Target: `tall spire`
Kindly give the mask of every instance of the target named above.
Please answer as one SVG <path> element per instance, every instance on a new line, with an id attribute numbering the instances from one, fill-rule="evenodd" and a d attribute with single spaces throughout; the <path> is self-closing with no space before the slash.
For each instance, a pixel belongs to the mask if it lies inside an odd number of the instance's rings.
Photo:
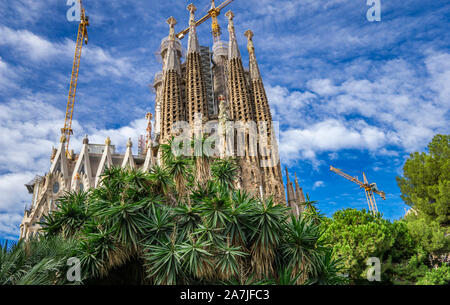
<path id="1" fill-rule="evenodd" d="M 291 208 L 293 212 L 297 215 L 298 215 L 297 207 L 295 199 L 295 193 L 293 188 L 293 184 L 290 180 L 288 170 L 286 165 L 285 169 L 286 173 L 286 177 L 287 183 L 286 182 L 287 194 L 287 200 L 288 204 Z"/>
<path id="2" fill-rule="evenodd" d="M 295 174 L 295 186 L 296 196 L 299 204 L 304 204 L 306 202 L 304 194 L 302 189 L 299 185 L 298 180 L 296 173 Z"/>
<path id="3" fill-rule="evenodd" d="M 161 107 L 160 114 L 160 138 L 163 143 L 170 138 L 173 124 L 185 120 L 185 111 L 184 104 L 182 100 L 181 83 L 181 67 L 179 53 L 175 44 L 180 42 L 176 41 L 175 32 L 175 27 L 176 21 L 174 17 L 170 17 L 167 21 L 170 27 L 170 28 L 166 58 L 163 71 L 163 86 Z"/>
<path id="4" fill-rule="evenodd" d="M 196 9 L 195 5 L 191 3 L 187 6 L 187 10 L 190 12 L 190 16 L 189 25 L 190 26 L 188 44 L 188 49 L 187 51 L 189 55 L 189 53 L 200 52 L 198 39 L 196 31 L 195 13 Z"/>
<path id="5" fill-rule="evenodd" d="M 260 145 L 260 150 L 261 154 L 260 158 L 261 162 L 265 163 L 265 166 L 260 166 L 263 173 L 263 180 L 265 183 L 265 192 L 274 194 L 274 197 L 281 201 L 285 196 L 284 188 L 279 159 L 278 148 L 276 141 L 273 136 L 274 134 L 271 114 L 269 104 L 255 55 L 255 50 L 253 42 L 254 33 L 250 30 L 246 30 L 245 35 L 247 38 L 247 47 L 249 55 L 249 62 L 251 94 L 251 101 L 254 111 L 254 117 L 260 128 L 260 137 L 265 133 L 267 141 L 265 145 Z M 295 196 L 291 181 L 288 181 L 287 188 L 289 196 L 293 196 Z M 290 198 L 290 200 L 295 200 L 295 197 Z"/>
<path id="6" fill-rule="evenodd" d="M 166 22 L 168 23 L 170 27 L 168 39 L 169 41 L 168 49 L 166 54 L 165 65 L 163 71 L 166 72 L 169 70 L 174 70 L 180 74 L 181 74 L 180 64 L 180 60 L 178 56 L 177 50 L 175 46 L 176 37 L 175 34 L 175 30 L 174 26 L 178 23 L 174 17 L 169 17 Z"/>
<path id="7" fill-rule="evenodd" d="M 191 126 L 191 129 L 195 129 L 194 123 L 195 121 L 199 125 L 208 118 L 207 99 L 207 94 L 204 76 L 202 71 L 200 49 L 198 43 L 197 35 L 195 29 L 195 18 L 194 13 L 196 8 L 193 4 L 189 4 L 187 8 L 190 13 L 190 26 L 188 48 L 188 52 L 186 60 L 186 94 L 187 120 Z"/>
<path id="8" fill-rule="evenodd" d="M 239 58 L 241 57 L 237 43 L 233 19 L 235 15 L 231 10 L 225 14 L 229 21 L 228 27 L 229 35 L 229 46 L 228 59 Z"/>
<path id="9" fill-rule="evenodd" d="M 252 31 L 251 30 L 247 30 L 244 35 L 247 37 L 247 49 L 249 53 L 249 65 L 250 75 L 252 80 L 259 79 L 261 78 L 258 65 L 256 60 L 255 51 L 254 45 L 252 40 L 254 35 Z"/>

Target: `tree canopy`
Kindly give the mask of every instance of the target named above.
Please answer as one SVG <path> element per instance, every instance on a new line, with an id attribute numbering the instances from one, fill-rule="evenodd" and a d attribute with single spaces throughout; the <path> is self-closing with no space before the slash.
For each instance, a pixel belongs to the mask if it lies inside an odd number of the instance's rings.
<path id="1" fill-rule="evenodd" d="M 410 155 L 403 168 L 403 177 L 397 177 L 397 182 L 400 188 L 402 195 L 402 199 L 416 211 L 424 215 L 429 221 L 433 220 L 445 226 L 450 225 L 450 135 L 443 135 L 437 134 L 428 145 L 428 153 L 422 152 L 423 153 L 416 152 Z"/>

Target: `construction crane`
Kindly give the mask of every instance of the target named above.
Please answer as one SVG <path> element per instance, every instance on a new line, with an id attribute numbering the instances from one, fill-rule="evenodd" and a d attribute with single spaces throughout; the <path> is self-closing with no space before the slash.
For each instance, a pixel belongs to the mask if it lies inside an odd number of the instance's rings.
<path id="1" fill-rule="evenodd" d="M 77 38 L 72 70 L 67 104 L 64 127 L 61 129 L 61 133 L 65 136 L 66 142 L 66 155 L 71 158 L 69 151 L 69 145 L 70 135 L 74 133 L 71 127 L 77 86 L 78 76 L 83 43 L 86 44 L 88 43 L 88 39 L 87 26 L 89 26 L 89 17 L 85 15 L 85 10 L 82 5 L 82 1 L 78 0 L 79 2 L 80 14 L 80 25 L 79 23 Z"/>
<path id="2" fill-rule="evenodd" d="M 375 215 L 378 211 L 378 210 L 374 194 L 379 195 L 385 201 L 385 192 L 378 190 L 376 183 L 368 183 L 367 178 L 363 172 L 363 182 L 359 181 L 357 177 L 353 177 L 345 173 L 340 169 L 330 166 L 330 170 L 347 179 L 357 184 L 366 191 L 365 193 L 370 212 Z"/>
<path id="3" fill-rule="evenodd" d="M 220 39 L 221 32 L 217 17 L 220 15 L 221 10 L 230 4 L 234 0 L 227 0 L 223 2 L 223 3 L 216 7 L 215 4 L 215 0 L 211 0 L 212 4 L 210 9 L 207 14 L 201 18 L 196 22 L 196 26 L 200 25 L 202 23 L 210 18 L 212 18 L 212 32 L 214 40 L 214 42 L 219 41 Z M 189 31 L 191 27 L 188 27 L 176 35 L 178 39 L 182 39 Z"/>

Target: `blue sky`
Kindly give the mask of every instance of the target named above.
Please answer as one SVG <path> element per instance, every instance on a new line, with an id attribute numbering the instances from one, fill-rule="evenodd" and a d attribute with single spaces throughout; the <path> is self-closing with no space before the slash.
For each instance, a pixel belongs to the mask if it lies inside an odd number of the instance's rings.
<path id="1" fill-rule="evenodd" d="M 302 186 L 323 212 L 330 216 L 335 211 L 344 207 L 367 208 L 364 193 L 354 184 L 329 171 L 330 164 L 362 179 L 362 171 L 388 195 L 385 201 L 378 200 L 378 208 L 388 219 L 399 219 L 405 212 L 395 178 L 403 172 L 402 167 L 410 152 L 424 150 L 435 133 L 449 133 L 450 83 L 450 40 L 449 25 L 450 5 L 449 1 L 381 0 L 381 22 L 369 22 L 365 16 L 369 7 L 364 0 L 304 0 L 300 1 L 236 0 L 228 7 L 234 11 L 237 37 L 245 67 L 248 61 L 244 31 L 253 29 L 256 53 L 274 117 L 280 124 L 281 162 L 298 175 Z M 32 199 L 23 185 L 37 175 L 48 171 L 52 145 L 56 145 L 63 122 L 78 23 L 68 21 L 66 0 L 17 0 L 0 2 L 0 153 L 0 238 L 16 238 L 24 207 Z M 155 55 L 161 41 L 168 33 L 167 18 L 172 15 L 178 20 L 177 31 L 188 25 L 187 4 L 192 2 L 198 7 L 197 16 L 203 15 L 209 7 L 209 0 L 185 1 L 179 0 L 151 1 L 85 0 L 84 4 L 90 17 L 89 44 L 83 48 L 73 126 L 75 133 L 70 146 L 77 152 L 84 134 L 89 134 L 91 143 L 102 143 L 107 135 L 123 152 L 127 137 L 137 140 L 138 135 L 145 133 L 145 112 L 154 110 L 154 95 L 148 87 L 161 64 Z M 211 46 L 210 23 L 206 22 L 198 28 L 200 44 Z M 219 17 L 224 39 L 228 39 L 224 14 Z"/>

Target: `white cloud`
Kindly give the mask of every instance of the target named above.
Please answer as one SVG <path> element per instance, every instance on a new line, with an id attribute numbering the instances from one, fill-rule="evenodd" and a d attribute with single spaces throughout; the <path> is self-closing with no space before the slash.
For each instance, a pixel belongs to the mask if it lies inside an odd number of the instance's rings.
<path id="1" fill-rule="evenodd" d="M 313 185 L 312 189 L 314 190 L 320 187 L 324 187 L 325 185 L 326 184 L 322 181 L 316 181 Z"/>
<path id="2" fill-rule="evenodd" d="M 366 149 L 376 155 L 396 155 L 398 149 L 409 152 L 423 149 L 436 132 L 444 133 L 449 131 L 448 120 L 448 113 L 450 109 L 449 92 L 446 84 L 450 82 L 450 54 L 429 52 L 424 60 L 426 71 L 421 72 L 403 59 L 390 60 L 376 66 L 377 73 L 368 76 L 374 80 L 350 78 L 337 85 L 332 79 L 315 79 L 308 82 L 308 88 L 314 92 L 290 91 L 283 87 L 268 87 L 267 94 L 273 108 L 274 117 L 281 121 L 281 156 L 287 160 L 308 159 L 317 163 L 317 153 L 326 152 L 334 152 L 344 149 Z"/>
<path id="3" fill-rule="evenodd" d="M 322 96 L 333 95 L 337 93 L 339 88 L 335 86 L 334 85 L 330 79 L 314 79 L 309 81 L 308 80 L 307 86 L 313 91 Z"/>
<path id="4" fill-rule="evenodd" d="M 329 119 L 302 129 L 290 129 L 281 132 L 281 139 L 280 148 L 282 160 L 291 160 L 300 158 L 314 160 L 317 152 L 334 151 L 353 148 L 360 149 L 367 149 L 373 151 L 381 147 L 386 144 L 386 136 L 383 131 L 373 126 L 370 126 L 363 121 L 348 122 L 346 126 L 343 122 L 333 119 Z"/>
<path id="5" fill-rule="evenodd" d="M 28 182 L 37 174 L 42 175 L 47 172 L 50 166 L 51 145 L 57 146 L 61 127 L 63 123 L 64 114 L 61 110 L 41 101 L 51 99 L 51 95 L 36 94 L 19 99 L 14 99 L 7 103 L 0 104 L 0 149 L 2 153 L 0 157 L 0 236 L 17 236 L 25 205 L 30 203 L 31 198 L 24 184 Z M 138 136 L 145 133 L 148 122 L 144 119 L 138 119 L 125 126 L 114 129 L 98 129 L 94 127 L 85 128 L 77 121 L 73 121 L 73 128 L 79 132 L 71 138 L 71 149 L 77 152 L 81 147 L 82 139 L 85 133 L 89 134 L 90 143 L 104 143 L 106 136 L 110 137 L 118 152 L 124 152 L 128 138 L 133 139 L 133 152 L 137 154 L 137 142 Z"/>
<path id="6" fill-rule="evenodd" d="M 75 50 L 75 41 L 66 38 L 63 42 L 53 42 L 43 37 L 37 35 L 27 30 L 17 30 L 4 26 L 0 26 L 0 46 L 8 47 L 15 56 L 20 56 L 22 62 L 30 61 L 35 64 L 50 63 L 54 65 L 62 60 L 66 63 L 71 63 Z M 88 82 L 88 78 L 103 77 L 113 77 L 130 79 L 141 84 L 145 84 L 149 79 L 149 74 L 148 70 L 133 63 L 133 59 L 129 57 L 118 56 L 109 51 L 94 45 L 92 43 L 83 47 L 82 54 L 83 65 L 90 67 L 85 72 L 87 76 L 84 80 Z M 90 76 L 92 73 L 96 74 Z"/>
<path id="7" fill-rule="evenodd" d="M 22 172 L 18 173 L 0 175 L 0 236 L 5 237 L 9 237 L 13 239 L 19 235 L 19 226 L 22 219 L 25 205 L 30 204 L 31 196 L 25 188 L 24 184 L 30 181 L 35 176 L 30 172 Z"/>
<path id="8" fill-rule="evenodd" d="M 429 55 L 425 61 L 426 66 L 431 76 L 429 84 L 432 89 L 438 93 L 440 102 L 446 105 L 446 107 L 450 107 L 450 53 L 436 53 L 432 51 L 429 51 Z"/>
<path id="9" fill-rule="evenodd" d="M 335 152 L 330 153 L 328 155 L 328 157 L 330 160 L 334 160 L 338 159 L 339 155 Z"/>

